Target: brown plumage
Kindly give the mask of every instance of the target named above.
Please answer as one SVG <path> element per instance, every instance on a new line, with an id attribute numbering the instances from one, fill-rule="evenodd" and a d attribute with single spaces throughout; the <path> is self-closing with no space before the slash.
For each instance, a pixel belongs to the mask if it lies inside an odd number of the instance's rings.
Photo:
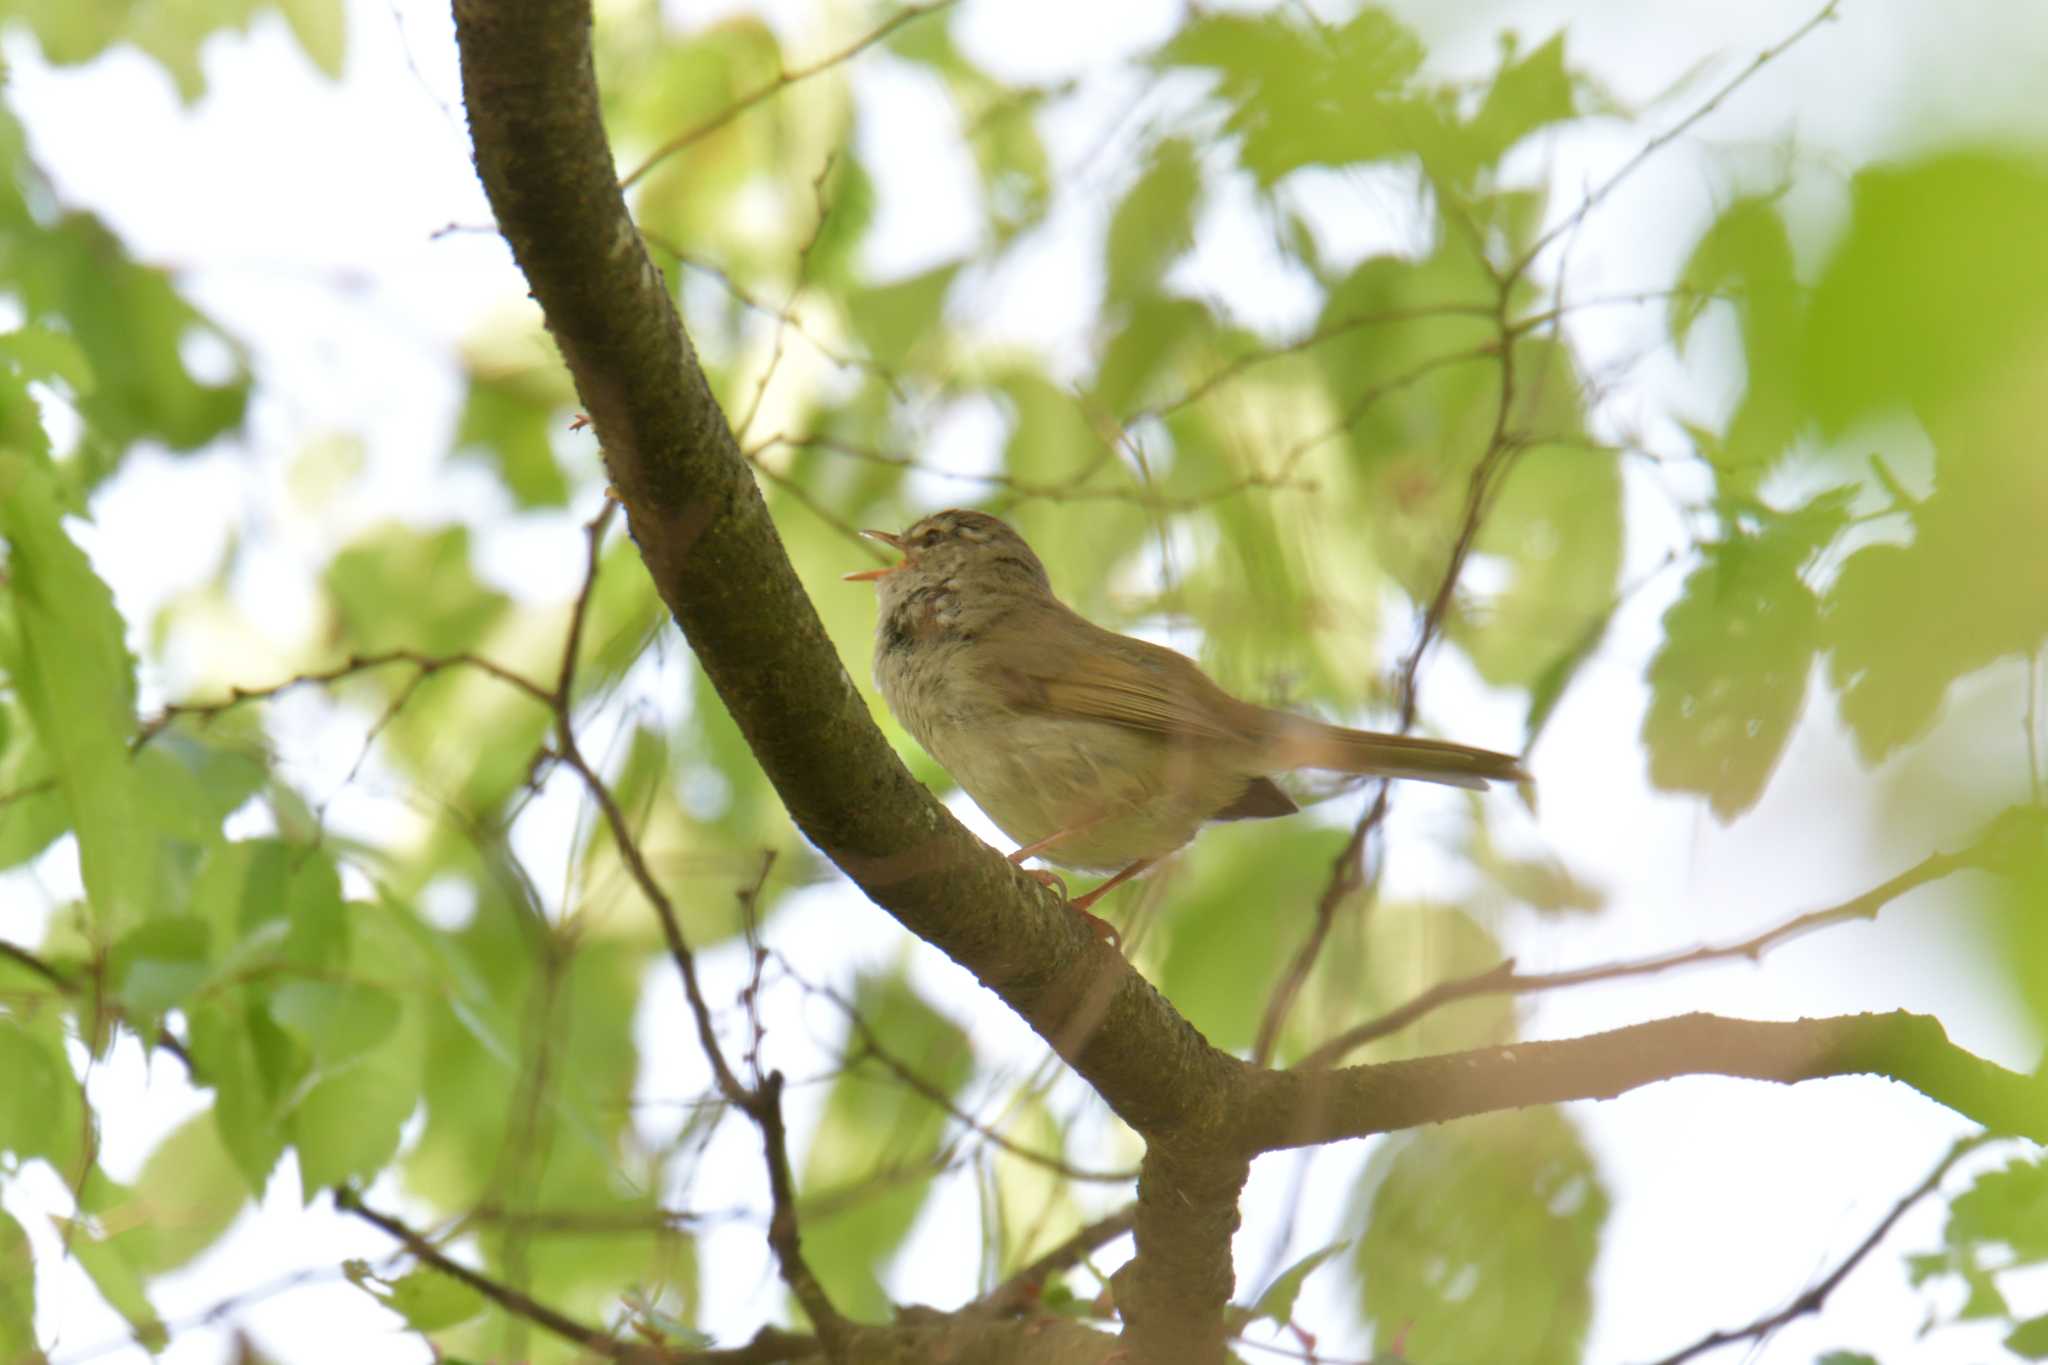
<path id="1" fill-rule="evenodd" d="M 1209 820 L 1279 816 L 1297 809 L 1271 776 L 1301 767 L 1483 788 L 1491 781 L 1528 781 L 1516 757 L 1442 741 L 1345 729 L 1229 696 L 1182 654 L 1096 627 L 1059 601 L 1037 556 L 1008 525 L 984 513 L 955 509 L 925 518 L 903 533 L 866 532 L 905 553 L 902 564 L 847 576 L 876 583 L 880 595 L 874 668 L 882 695 L 902 724 L 1026 853 L 1072 868 L 1135 871 L 1185 843 Z"/>

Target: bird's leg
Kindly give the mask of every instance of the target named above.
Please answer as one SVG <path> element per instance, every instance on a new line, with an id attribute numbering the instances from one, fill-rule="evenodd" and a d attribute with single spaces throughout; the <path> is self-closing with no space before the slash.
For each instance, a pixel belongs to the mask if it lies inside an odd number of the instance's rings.
<path id="1" fill-rule="evenodd" d="M 1101 823 L 1105 816 L 1098 816 L 1081 823 L 1063 828 L 1017 849 L 1007 856 L 1011 862 L 1020 864 L 1025 859 L 1039 854 Z"/>
<path id="2" fill-rule="evenodd" d="M 1076 910 L 1086 914 L 1089 907 L 1107 892 L 1151 867 L 1158 860 L 1149 858 L 1139 860 L 1115 874 L 1079 898 L 1070 900 L 1069 904 Z"/>

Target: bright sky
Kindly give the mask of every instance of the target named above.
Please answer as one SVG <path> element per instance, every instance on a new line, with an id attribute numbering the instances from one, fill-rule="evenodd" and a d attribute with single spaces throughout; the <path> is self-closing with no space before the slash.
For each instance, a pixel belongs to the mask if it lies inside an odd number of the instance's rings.
<path id="1" fill-rule="evenodd" d="M 236 590 L 260 625 L 288 641 L 310 613 L 313 565 L 363 526 L 394 513 L 422 523 L 498 518 L 486 481 L 437 471 L 460 398 L 449 350 L 492 317 L 516 317 L 522 290 L 494 236 L 435 230 L 489 222 L 469 161 L 446 8 L 420 0 L 352 4 L 347 79 L 335 87 L 316 76 L 272 16 L 207 48 L 208 98 L 184 111 L 153 64 L 127 54 L 56 74 L 12 33 L 9 95 L 62 199 L 106 216 L 144 258 L 180 268 L 187 287 L 253 347 L 262 389 L 242 443 L 192 460 L 140 456 L 98 502 L 88 544 L 132 623 L 213 570 L 229 533 L 272 520 Z M 1839 1260 L 1968 1125 L 1903 1087 L 1848 1079 L 1786 1090 L 1696 1079 L 1573 1109 L 1613 1194 L 1589 1360 L 1645 1360 L 1776 1307 Z M 1932 852 L 1954 830 L 1901 829 L 1875 847 L 1868 785 L 1830 716 L 1808 717 L 1761 807 L 1728 831 L 1692 804 L 1651 795 L 1640 775 L 1641 668 L 1679 579 L 1667 572 L 1633 600 L 1536 751 L 1544 839 L 1616 902 L 1591 931 L 1524 936 L 1513 945 L 1527 968 L 1578 965 L 1733 938 L 1851 894 Z M 1792 133 L 1808 166 L 1909 147 L 1938 130 L 2048 124 L 2035 90 L 2048 62 L 2048 19 L 2038 7 L 1856 2 L 1617 194 L 1574 246 L 1573 289 L 1589 294 L 1665 283 L 1707 212 L 1781 165 Z M 1841 929 L 1776 950 L 1761 968 L 1738 967 L 1543 998 L 1526 1015 L 1529 1037 L 1560 1037 L 1695 1008 L 1763 1018 L 1902 1007 L 1939 1014 L 1957 1042 L 2017 1067 L 2037 1057 L 1945 886 L 1889 909 L 1878 926 Z M 1593 126 L 1530 160 L 1570 189 L 1595 182 L 1806 14 L 1756 0 L 1712 6 L 1422 4 L 1400 6 L 1450 68 L 1485 70 L 1503 23 L 1539 38 L 1567 23 L 1575 61 L 1599 71 L 1616 99 L 1639 108 L 1691 75 L 1638 129 Z M 306 1267 L 316 1284 L 233 1313 L 290 1361 L 428 1360 L 425 1349 L 334 1272 L 341 1257 L 387 1254 L 382 1235 L 301 1201 L 288 1172 L 220 1249 L 162 1284 L 155 1301 L 173 1322 Z M 869 108 L 867 161 L 906 206 L 878 221 L 872 263 L 883 273 L 916 268 L 971 235 L 959 159 L 917 78 L 873 59 L 855 77 Z M 1806 1362 L 1828 1348 L 1870 1349 L 1888 1364 L 1975 1360 L 1997 1352 L 1995 1336 L 1956 1329 L 1916 1342 L 1923 1301 L 1905 1289 L 1899 1255 L 1937 1244 L 1939 1212 L 1919 1209 L 1840 1291 L 1823 1317 L 1789 1327 L 1756 1358 Z M 1145 46 L 1174 21 L 1171 4 L 1041 0 L 1029 7 L 966 3 L 956 32 L 973 54 L 1009 72 L 1046 77 Z M 1284 1252 L 1273 1243 L 1299 1157 L 1267 1157 L 1255 1167 L 1238 1254 L 1241 1298 L 1273 1268 L 1339 1236 L 1360 1143 L 1309 1160 L 1301 1220 Z M 1053 344 L 1086 315 L 1081 231 L 1105 205 L 1077 197 L 1022 279 L 993 280 L 981 310 L 1005 333 Z M 904 939 L 844 886 L 808 893 L 771 935 L 817 981 L 905 952 Z M 112 1173 L 131 1174 L 159 1136 L 201 1102 L 166 1065 L 147 1074 L 132 1044 L 93 1076 Z M 486 574 L 545 596 L 576 570 L 578 525 L 601 486 L 590 461 L 575 513 L 491 527 L 480 541 Z M 704 1247 L 706 1329 L 739 1340 L 782 1301 L 757 1228 L 716 1231 Z M 967 1189 L 935 1208 L 892 1280 L 902 1297 L 944 1304 L 974 1293 L 973 1198 Z M 45 1281 L 43 1323 L 59 1362 L 144 1359 L 74 1266 Z M 1035 1059 L 1034 1040 L 957 969 L 920 945 L 907 950 L 919 980 L 974 1030 L 985 1056 Z M 1238 225 L 1221 213 L 1206 223 L 1191 270 L 1206 287 L 1288 319 Z M 1633 368 L 1609 420 L 1639 424 L 1670 399 L 1710 413 L 1733 392 L 1730 377 L 1653 363 Z M 673 982 L 660 975 L 642 1023 L 650 1093 L 676 1097 L 699 1088 Z M 359 436 L 370 477 L 310 511 L 285 476 L 309 443 Z M 1424 685 L 1470 736 L 1512 739 L 1519 714 L 1439 656 Z M 1428 849 L 1432 804 L 1405 798 L 1392 832 L 1396 892 L 1448 885 L 1458 874 Z M 1654 346 L 1661 322 L 1652 311 L 1613 310 L 1576 333 L 1596 369 Z M 1680 531 L 1663 496 L 1632 477 L 1630 580 L 1656 566 Z M 324 735 L 313 713 L 287 756 L 329 787 L 354 757 L 354 737 Z M 1312 1279 L 1302 1310 L 1329 1349 L 1364 1354 L 1348 1311 Z M 767 5 L 797 55 L 833 47 L 864 21 L 816 30 L 810 4 Z M 7 1205 L 49 1251 L 44 1214 L 66 1204 L 55 1181 L 16 1190 Z M 61 849 L 7 888 L 44 904 L 76 885 Z M 1070 165 L 1092 145 L 1106 97 L 1052 128 L 1055 155 Z M 1951 708 L 2017 707 L 2017 676 L 1990 675 Z M 176 1333 L 171 1365 L 224 1359 L 224 1332 Z M 734 1188 L 754 1190 L 759 1162 L 749 1135 L 726 1152 Z M 1336 223 L 1359 222 L 1357 185 L 1337 182 L 1322 205 Z M 1794 202 L 1819 227 L 1840 204 L 1819 189 Z M 778 1041 L 797 1075 L 820 1056 L 802 1036 Z M 713 994 L 738 985 L 735 954 L 709 960 Z M 176 661 L 145 701 L 215 679 L 178 675 Z M 541 833 L 524 850 L 546 868 L 565 842 Z M 276 676 L 277 661 L 255 654 L 243 682 Z M 680 23 L 703 22 L 707 7 L 670 6 Z M 830 1042 L 836 1021 L 813 1017 L 808 1030 Z"/>

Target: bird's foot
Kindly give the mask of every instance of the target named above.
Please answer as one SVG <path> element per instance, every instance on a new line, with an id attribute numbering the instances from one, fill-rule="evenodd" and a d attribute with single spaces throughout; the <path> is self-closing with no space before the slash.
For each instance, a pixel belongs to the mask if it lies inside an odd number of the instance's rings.
<path id="1" fill-rule="evenodd" d="M 1063 879 L 1049 870 L 1038 868 L 1022 869 L 1027 876 L 1058 893 L 1063 901 L 1085 920 L 1095 935 L 1121 952 L 1121 938 L 1115 927 L 1085 908 L 1094 898 L 1093 892 L 1077 901 L 1070 896 Z"/>

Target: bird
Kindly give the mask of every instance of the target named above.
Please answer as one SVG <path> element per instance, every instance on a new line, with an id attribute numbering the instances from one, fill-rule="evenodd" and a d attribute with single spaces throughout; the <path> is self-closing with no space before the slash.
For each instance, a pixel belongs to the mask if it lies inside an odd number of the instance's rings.
<path id="1" fill-rule="evenodd" d="M 901 533 L 861 532 L 902 554 L 898 563 L 845 574 L 845 580 L 874 583 L 878 597 L 873 668 L 879 690 L 896 719 L 1018 846 L 1010 861 L 1034 857 L 1069 869 L 1114 874 L 1070 903 L 1109 937 L 1114 937 L 1087 907 L 1189 841 L 1208 822 L 1286 816 L 1299 808 L 1272 778 L 1299 768 L 1472 787 L 1530 781 L 1517 756 L 1445 741 L 1346 728 L 1234 698 L 1178 652 L 1096 626 L 1057 598 L 1040 558 L 1014 529 L 992 514 L 956 507 L 926 516 Z"/>

